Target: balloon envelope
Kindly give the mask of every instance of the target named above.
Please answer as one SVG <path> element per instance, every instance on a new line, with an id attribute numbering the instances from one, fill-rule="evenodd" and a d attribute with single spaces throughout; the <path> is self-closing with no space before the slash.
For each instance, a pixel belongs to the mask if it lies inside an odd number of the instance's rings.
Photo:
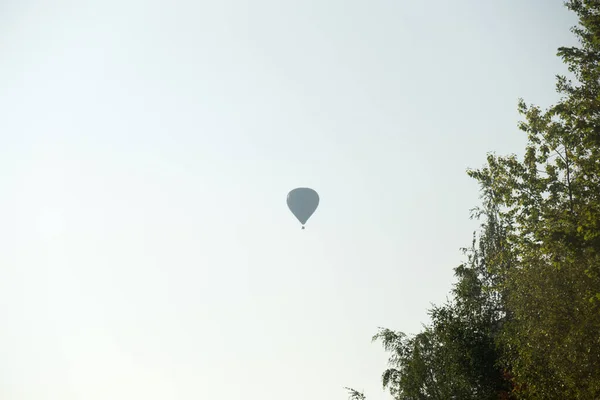
<path id="1" fill-rule="evenodd" d="M 287 204 L 290 210 L 303 226 L 316 210 L 319 204 L 319 196 L 315 190 L 308 188 L 296 188 L 289 192 L 287 199 Z"/>

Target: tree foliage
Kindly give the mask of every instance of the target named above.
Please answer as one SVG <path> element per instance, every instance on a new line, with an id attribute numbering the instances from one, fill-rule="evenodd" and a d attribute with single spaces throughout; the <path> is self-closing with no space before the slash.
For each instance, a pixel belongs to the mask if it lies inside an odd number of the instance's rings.
<path id="1" fill-rule="evenodd" d="M 519 101 L 518 108 L 523 118 L 518 127 L 528 138 L 523 157 L 489 155 L 483 168 L 467 171 L 480 185 L 483 205 L 472 214 L 483 222 L 467 253 L 467 262 L 454 269 L 457 281 L 453 289 L 451 301 L 430 310 L 431 323 L 413 337 L 382 328 L 375 337 L 389 354 L 389 366 L 382 375 L 383 386 L 398 400 L 429 399 L 593 399 L 600 398 L 600 0 L 571 0 L 564 4 L 579 17 L 579 24 L 571 30 L 579 40 L 579 46 L 559 48 L 558 53 L 575 79 L 557 75 L 558 102 L 546 109 Z"/>
<path id="2" fill-rule="evenodd" d="M 498 289 L 499 274 L 489 273 L 494 268 L 507 268 L 508 258 L 502 256 L 505 230 L 497 219 L 498 214 L 490 200 L 486 197 L 483 208 L 474 211 L 474 217 L 483 219 L 481 232 L 478 238 L 474 238 L 471 248 L 464 250 L 468 261 L 454 269 L 457 280 L 453 290 L 453 299 L 442 306 L 433 307 L 430 311 L 431 323 L 421 332 L 413 336 L 383 328 L 373 337 L 373 341 L 379 341 L 389 356 L 389 365 L 382 375 L 382 384 L 396 400 L 447 399 L 475 400 L 498 399 L 503 393 L 509 395 L 510 383 L 498 362 L 499 354 L 495 342 L 507 314 L 502 307 L 502 294 Z"/>
<path id="3" fill-rule="evenodd" d="M 519 102 L 519 110 L 525 119 L 518 127 L 529 136 L 525 156 L 519 161 L 516 156 L 500 157 L 489 155 L 486 167 L 476 171 L 470 171 L 470 175 L 496 193 L 501 216 L 508 223 L 507 242 L 515 259 L 504 283 L 506 308 L 511 311 L 512 317 L 499 339 L 504 350 L 503 361 L 511 370 L 515 381 L 522 387 L 519 397 L 537 399 L 593 399 L 600 395 L 600 248 L 600 2 L 575 0 L 567 3 L 567 7 L 579 15 L 579 26 L 572 29 L 579 39 L 580 47 L 561 47 L 558 52 L 577 80 L 573 82 L 562 76 L 557 76 L 557 90 L 562 96 L 559 102 L 546 110 Z"/>

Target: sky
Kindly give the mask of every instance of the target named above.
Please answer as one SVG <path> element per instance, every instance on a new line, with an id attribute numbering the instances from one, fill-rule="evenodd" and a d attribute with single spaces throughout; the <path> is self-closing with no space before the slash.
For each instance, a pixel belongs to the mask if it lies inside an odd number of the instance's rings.
<path id="1" fill-rule="evenodd" d="M 213 400 L 346 400 L 345 385 L 367 392 L 369 400 L 390 399 L 381 387 L 380 375 L 386 366 L 386 353 L 370 340 L 380 326 L 415 334 L 428 319 L 427 308 L 445 301 L 453 283 L 453 268 L 465 259 L 458 248 L 469 245 L 477 223 L 469 220 L 469 209 L 478 205 L 478 188 L 464 170 L 483 166 L 487 152 L 520 153 L 526 138 L 518 129 L 517 98 L 546 107 L 556 100 L 554 75 L 566 72 L 555 49 L 575 43 L 569 29 L 576 21 L 560 0 L 453 1 L 347 0 L 168 0 L 0 0 L 0 363 L 0 397 L 4 400 L 208 399 Z M 286 207 L 286 195 L 292 188 L 307 186 L 319 191 L 321 204 L 304 231 Z"/>

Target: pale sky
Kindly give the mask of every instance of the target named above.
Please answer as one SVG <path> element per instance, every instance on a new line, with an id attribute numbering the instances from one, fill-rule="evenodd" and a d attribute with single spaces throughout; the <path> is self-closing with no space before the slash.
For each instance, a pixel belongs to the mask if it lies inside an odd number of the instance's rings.
<path id="1" fill-rule="evenodd" d="M 464 170 L 483 165 L 487 151 L 520 152 L 525 138 L 517 129 L 517 98 L 547 106 L 556 99 L 553 75 L 564 71 L 555 49 L 574 40 L 568 29 L 575 21 L 559 0 L 431 0 L 294 0 L 145 1 L 139 0 L 0 0 L 0 399 L 5 400 L 162 400 L 166 399 L 249 400 L 346 400 L 344 385 L 367 391 L 370 400 L 390 399 L 381 389 L 380 376 L 386 365 L 386 353 L 369 339 L 380 326 L 415 334 L 426 321 L 429 305 L 444 302 L 453 282 L 453 269 L 464 259 L 458 248 L 469 245 L 476 224 L 468 219 L 469 209 L 478 204 L 478 188 Z M 300 186 L 314 187 L 322 198 L 305 231 L 285 206 L 287 191 Z"/>

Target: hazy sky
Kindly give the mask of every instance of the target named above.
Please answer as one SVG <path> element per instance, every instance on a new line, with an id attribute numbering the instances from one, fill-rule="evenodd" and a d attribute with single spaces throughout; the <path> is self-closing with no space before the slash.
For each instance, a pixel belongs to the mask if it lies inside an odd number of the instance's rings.
<path id="1" fill-rule="evenodd" d="M 518 97 L 546 106 L 555 100 L 554 75 L 565 70 L 555 53 L 558 46 L 574 42 L 568 29 L 575 21 L 559 0 L 450 1 L 358 0 L 151 1 L 133 0 L 0 0 L 0 398 L 4 400 L 131 400 L 198 399 L 221 400 L 344 400 L 344 385 L 366 390 L 370 400 L 388 399 L 379 382 L 387 355 L 369 340 L 379 325 L 415 334 L 427 319 L 427 307 L 443 301 L 451 288 L 453 268 L 464 259 L 458 249 L 469 244 L 476 224 L 468 219 L 469 209 L 478 204 L 478 186 L 465 175 L 465 168 L 482 166 L 487 151 L 520 152 L 525 137 L 516 129 Z M 303 232 L 285 205 L 288 190 L 306 185 L 319 191 L 322 203 Z"/>

